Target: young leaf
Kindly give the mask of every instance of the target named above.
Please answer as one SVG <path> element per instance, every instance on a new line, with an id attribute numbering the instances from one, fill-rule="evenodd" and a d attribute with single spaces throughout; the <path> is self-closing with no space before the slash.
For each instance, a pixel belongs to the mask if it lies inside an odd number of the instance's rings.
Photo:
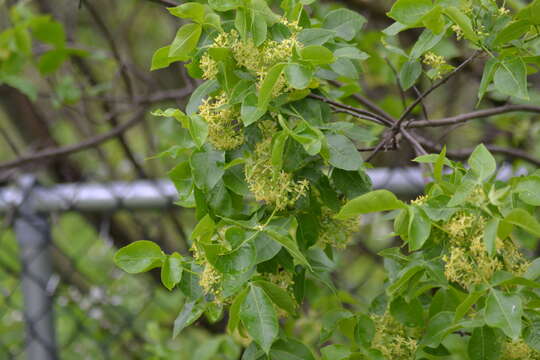
<path id="1" fill-rule="evenodd" d="M 169 57 L 170 46 L 166 46 L 157 50 L 153 55 L 151 63 L 151 71 L 160 69 L 168 67 L 171 63 L 182 60 L 181 57 Z"/>
<path id="2" fill-rule="evenodd" d="M 478 37 L 472 26 L 471 20 L 461 10 L 453 6 L 445 7 L 443 11 L 455 24 L 459 26 L 462 31 L 465 38 L 473 42 L 478 41 Z"/>
<path id="3" fill-rule="evenodd" d="M 170 7 L 166 9 L 173 15 L 180 18 L 191 19 L 196 22 L 200 24 L 204 23 L 204 18 L 205 10 L 204 5 L 194 2 L 190 2 L 174 7 Z"/>
<path id="4" fill-rule="evenodd" d="M 468 160 L 468 163 L 471 168 L 479 178 L 480 181 L 484 181 L 496 172 L 496 162 L 492 155 L 483 144 L 479 144 L 475 149 L 470 156 Z"/>
<path id="5" fill-rule="evenodd" d="M 262 288 L 272 301 L 276 305 L 290 314 L 294 316 L 296 313 L 296 304 L 287 291 L 280 287 L 270 282 L 263 280 L 256 280 L 253 284 Z"/>
<path id="6" fill-rule="evenodd" d="M 410 251 L 420 250 L 429 237 L 431 230 L 431 223 L 429 219 L 421 209 L 415 206 L 411 206 L 410 209 L 408 233 L 408 239 Z"/>
<path id="7" fill-rule="evenodd" d="M 488 297 L 486 301 L 485 312 L 485 320 L 487 325 L 501 329 L 507 336 L 515 340 L 521 335 L 522 322 L 521 318 L 523 314 L 521 298 L 517 295 L 508 295 L 499 290 L 491 289 Z"/>
<path id="8" fill-rule="evenodd" d="M 318 28 L 307 28 L 309 29 L 304 29 L 298 33 L 298 40 L 306 46 L 313 45 L 322 45 L 331 40 L 334 36 L 334 32 L 330 30 Z"/>
<path id="9" fill-rule="evenodd" d="M 284 69 L 284 73 L 287 80 L 289 84 L 292 87 L 296 89 L 303 89 L 307 88 L 311 81 L 313 75 L 312 70 L 308 67 L 304 65 L 296 63 L 292 63 L 287 65 Z"/>
<path id="10" fill-rule="evenodd" d="M 173 333 L 173 339 L 180 334 L 180 332 L 188 326 L 192 324 L 202 315 L 204 311 L 204 307 L 202 305 L 192 301 L 184 304 L 181 311 L 177 317 L 174 322 Z"/>
<path id="11" fill-rule="evenodd" d="M 420 76 L 422 72 L 422 67 L 419 61 L 407 61 L 402 67 L 399 74 L 399 79 L 403 90 L 407 90 L 412 87 Z"/>
<path id="12" fill-rule="evenodd" d="M 489 85 L 490 85 L 494 78 L 495 73 L 499 64 L 499 60 L 496 58 L 490 58 L 485 64 L 481 81 L 478 92 L 478 102 L 480 102 L 485 94 Z"/>
<path id="13" fill-rule="evenodd" d="M 229 333 L 233 333 L 237 327 L 240 321 L 240 311 L 246 297 L 249 291 L 249 288 L 245 288 L 245 289 L 238 293 L 234 299 L 231 306 L 229 310 L 229 318 L 227 326 L 227 330 Z"/>
<path id="14" fill-rule="evenodd" d="M 207 191 L 211 190 L 220 180 L 224 174 L 224 170 L 225 156 L 224 152 L 215 150 L 208 147 L 194 152 L 191 156 L 190 161 L 194 182 L 198 188 Z"/>
<path id="15" fill-rule="evenodd" d="M 525 210 L 520 208 L 516 208 L 509 212 L 504 219 L 505 222 L 518 226 L 532 234 L 536 236 L 540 236 L 540 225 L 534 216 L 529 213 Z"/>
<path id="16" fill-rule="evenodd" d="M 270 356 L 271 360 L 316 360 L 312 352 L 307 346 L 300 342 L 292 339 L 280 339 L 274 343 L 270 351 Z"/>
<path id="17" fill-rule="evenodd" d="M 186 107 L 186 113 L 188 116 L 197 113 L 199 107 L 202 103 L 203 99 L 204 99 L 212 93 L 219 89 L 219 84 L 217 80 L 208 80 L 200 85 L 192 94 L 188 103 Z"/>
<path id="18" fill-rule="evenodd" d="M 269 70 L 264 79 L 259 90 L 258 109 L 267 109 L 268 105 L 272 98 L 272 94 L 275 86 L 284 68 L 285 64 L 281 63 L 275 65 Z"/>
<path id="19" fill-rule="evenodd" d="M 198 24 L 186 24 L 179 29 L 177 33 L 175 38 L 170 46 L 168 56 L 171 58 L 177 58 L 183 61 L 188 60 L 191 52 L 195 49 L 197 45 L 202 32 L 202 26 Z"/>
<path id="20" fill-rule="evenodd" d="M 311 45 L 305 47 L 300 50 L 300 55 L 303 60 L 311 63 L 314 65 L 320 65 L 329 64 L 335 61 L 333 53 L 327 48 L 323 46 L 315 45 Z"/>
<path id="21" fill-rule="evenodd" d="M 501 62 L 494 74 L 494 80 L 495 88 L 503 94 L 513 96 L 527 100 L 529 99 L 527 85 L 527 71 L 526 66 L 522 58 L 518 57 L 512 57 Z"/>
<path id="22" fill-rule="evenodd" d="M 129 273 L 134 274 L 148 271 L 154 268 L 161 266 L 165 256 L 158 245 L 153 242 L 145 240 L 141 240 L 128 245 L 118 250 L 114 256 L 114 263 L 123 270 Z"/>
<path id="23" fill-rule="evenodd" d="M 361 29 L 367 20 L 357 12 L 343 8 L 330 11 L 326 16 L 323 23 L 323 28 L 333 30 L 337 36 L 347 41 L 352 40 Z"/>
<path id="24" fill-rule="evenodd" d="M 333 166 L 340 169 L 352 171 L 358 170 L 364 161 L 354 145 L 346 136 L 335 134 L 330 134 L 326 136 L 329 152 L 329 163 Z"/>
<path id="25" fill-rule="evenodd" d="M 171 255 L 167 256 L 162 266 L 161 271 L 161 280 L 164 286 L 170 291 L 181 281 L 182 273 L 182 256 L 176 252 Z"/>
<path id="26" fill-rule="evenodd" d="M 279 328 L 277 316 L 274 308 L 269 297 L 265 293 L 262 288 L 255 286 L 251 286 L 240 308 L 240 318 L 248 333 L 263 350 L 268 354 L 273 343 L 277 338 Z"/>
<path id="27" fill-rule="evenodd" d="M 486 225 L 483 238 L 484 244 L 489 255 L 491 256 L 495 255 L 496 249 L 496 242 L 497 234 L 499 223 L 499 219 L 495 218 L 491 218 Z"/>
<path id="28" fill-rule="evenodd" d="M 346 203 L 335 217 L 338 219 L 348 219 L 359 215 L 368 213 L 400 209 L 407 207 L 404 203 L 396 198 L 396 196 L 387 190 L 376 190 L 360 196 Z"/>
<path id="29" fill-rule="evenodd" d="M 493 329 L 487 326 L 475 328 L 473 332 L 467 348 L 470 360 L 490 360 L 499 358 L 501 351 L 501 343 L 498 336 Z"/>
<path id="30" fill-rule="evenodd" d="M 397 0 L 393 5 L 390 11 L 387 15 L 402 24 L 410 26 L 414 26 L 418 24 L 422 19 L 424 15 L 428 13 L 433 7 L 431 0 Z"/>
<path id="31" fill-rule="evenodd" d="M 540 176 L 529 176 L 518 183 L 515 190 L 519 195 L 520 200 L 521 200 L 527 204 L 534 206 L 540 206 Z"/>

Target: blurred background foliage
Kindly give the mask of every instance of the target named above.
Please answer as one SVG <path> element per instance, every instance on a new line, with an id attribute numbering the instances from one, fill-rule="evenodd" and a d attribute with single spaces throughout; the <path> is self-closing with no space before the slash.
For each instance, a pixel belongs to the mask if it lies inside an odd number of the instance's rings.
<path id="1" fill-rule="evenodd" d="M 175 1 L 145 0 L 108 1 L 104 0 L 0 0 L 0 163 L 14 162 L 15 166 L 0 166 L 0 182 L 5 186 L 22 173 L 34 173 L 43 185 L 73 182 L 94 182 L 163 178 L 174 165 L 174 158 L 156 156 L 180 141 L 182 134 L 174 119 L 152 117 L 150 113 L 154 108 L 184 107 L 196 83 L 188 78 L 182 63 L 154 72 L 149 71 L 152 54 L 158 48 L 170 43 L 181 21 L 168 14 L 163 5 Z M 132 276 L 123 273 L 112 264 L 112 256 L 117 248 L 143 238 L 157 241 L 163 249 L 185 253 L 189 247 L 187 237 L 195 222 L 191 210 L 172 207 L 162 213 L 118 211 L 106 214 L 61 213 L 53 218 L 54 260 L 59 285 L 55 289 L 57 336 L 63 359 L 238 359 L 242 346 L 239 337 L 223 335 L 225 320 L 213 324 L 205 319 L 171 341 L 172 324 L 183 301 L 180 296 L 161 287 L 155 274 Z M 364 218 L 362 232 L 336 262 L 334 277 L 339 292 L 337 298 L 316 283 L 308 284 L 306 296 L 311 301 L 297 329 L 298 337 L 311 344 L 318 341 L 321 317 L 339 300 L 355 311 L 364 310 L 380 292 L 385 277 L 378 251 L 394 244 L 389 223 L 379 215 Z M 359 81 L 340 88 L 345 93 L 361 93 L 397 117 L 416 95 L 414 88 L 401 94 L 396 82 L 396 71 L 405 61 L 397 49 L 409 50 L 421 33 L 413 28 L 394 38 L 383 39 L 381 31 L 393 22 L 385 15 L 393 2 L 389 0 L 350 0 L 337 2 L 317 1 L 309 6 L 313 14 L 324 16 L 330 9 L 345 6 L 358 11 L 368 19 L 367 27 L 359 35 L 360 49 L 371 56 L 359 68 Z M 540 157 L 540 123 L 535 115 L 507 114 L 495 117 L 492 121 L 472 121 L 460 126 L 421 130 L 423 134 L 437 143 L 446 142 L 450 150 L 468 148 L 480 142 L 517 148 Z M 24 339 L 17 245 L 7 215 L 0 233 L 0 358 L 23 358 Z M 464 75 L 455 77 L 423 103 L 430 117 L 439 118 L 471 111 L 476 105 L 476 96 L 485 58 L 467 65 Z M 379 153 L 372 163 L 377 166 L 409 166 L 414 152 L 404 143 L 398 151 Z M 433 51 L 455 65 L 463 61 L 469 50 L 461 48 L 459 43 L 446 38 Z M 539 76 L 531 76 L 531 103 L 540 103 Z M 491 91 L 485 106 L 503 105 L 507 98 Z M 374 144 L 383 128 L 365 123 L 365 129 L 372 134 Z M 517 167 L 531 165 L 502 156 L 497 160 L 510 162 Z M 510 9 L 522 6 L 526 1 L 506 1 Z M 429 88 L 431 82 L 426 77 L 417 89 Z M 126 123 L 130 128 L 117 134 L 113 131 Z M 113 134 L 103 142 L 100 136 L 104 134 Z M 537 248 L 534 242 L 529 245 L 530 250 Z"/>

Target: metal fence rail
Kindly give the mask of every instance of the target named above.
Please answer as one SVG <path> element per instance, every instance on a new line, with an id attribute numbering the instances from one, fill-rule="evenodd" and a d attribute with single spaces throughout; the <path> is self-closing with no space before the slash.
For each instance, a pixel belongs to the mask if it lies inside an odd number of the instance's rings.
<path id="1" fill-rule="evenodd" d="M 53 240 L 51 225 L 51 215 L 68 211 L 77 213 L 104 214 L 107 221 L 100 221 L 99 225 L 110 226 L 110 214 L 121 210 L 136 211 L 159 210 L 161 214 L 172 209 L 176 196 L 176 189 L 171 182 L 164 180 L 153 181 L 149 180 L 103 184 L 63 184 L 50 187 L 40 187 L 32 176 L 22 176 L 16 185 L 0 189 L 0 214 L 4 215 L 6 230 L 14 232 L 18 247 L 19 269 L 14 271 L 0 258 L 0 276 L 3 268 L 8 274 L 18 273 L 22 301 L 21 310 L 26 336 L 24 345 L 16 351 L 0 337 L 0 359 L 3 354 L 9 358 L 18 358 L 24 354 L 27 360 L 53 360 L 59 358 L 58 341 L 54 313 L 59 277 L 54 268 L 53 253 L 58 255 L 59 247 Z M 407 194 L 411 196 L 420 193 L 426 180 L 423 176 L 420 168 L 402 168 L 398 169 L 375 169 L 367 171 L 375 188 L 387 188 L 398 194 Z M 64 256 L 63 262 L 68 264 L 67 281 L 74 282 L 87 281 L 77 265 L 81 261 L 74 256 Z M 107 322 L 98 324 L 111 334 L 112 338 L 122 336 L 122 332 L 129 328 L 136 319 L 131 316 L 121 319 L 123 324 L 114 330 Z M 103 291 L 94 288 L 86 289 L 88 296 L 103 299 L 100 311 L 108 311 L 114 316 L 119 316 L 111 301 L 104 301 Z M 13 294 L 16 290 L 4 291 L 4 303 L 14 306 Z M 499 174 L 499 178 L 507 178 L 515 174 L 510 167 L 503 167 Z M 141 225 L 141 236 L 150 239 L 155 236 Z M 145 336 L 133 331 L 128 337 L 137 339 Z M 76 334 L 62 342 L 69 345 L 75 341 Z M 113 358 L 100 344 L 104 358 Z M 92 305 L 81 305 L 81 310 L 92 311 Z M 128 358 L 142 358 L 135 350 Z M 77 326 L 78 331 L 87 326 L 79 322 Z M 176 215 L 172 214 L 170 218 L 174 220 Z M 145 305 L 138 311 L 145 311 Z M 68 234 L 76 238 L 78 234 Z M 4 289 L 0 281 L 0 290 Z M 148 301 L 155 301 L 151 296 Z M 0 310 L 0 321 L 3 314 Z"/>

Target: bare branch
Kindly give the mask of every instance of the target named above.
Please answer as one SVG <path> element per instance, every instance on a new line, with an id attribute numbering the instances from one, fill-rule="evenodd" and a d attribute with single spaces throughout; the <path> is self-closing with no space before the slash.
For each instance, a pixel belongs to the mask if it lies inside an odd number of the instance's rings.
<path id="1" fill-rule="evenodd" d="M 84 150 L 96 146 L 125 132 L 139 122 L 144 118 L 144 108 L 139 108 L 130 120 L 127 121 L 107 132 L 88 139 L 76 144 L 42 151 L 26 156 L 21 157 L 11 161 L 5 162 L 0 164 L 0 170 L 4 170 L 20 166 L 29 163 L 64 156 Z"/>
<path id="2" fill-rule="evenodd" d="M 484 118 L 500 114 L 512 112 L 523 112 L 540 113 L 540 106 L 530 105 L 507 105 L 489 109 L 481 110 L 442 119 L 429 121 L 413 121 L 409 122 L 404 126 L 407 128 L 440 127 L 441 126 L 454 125 L 466 122 L 475 119 Z"/>

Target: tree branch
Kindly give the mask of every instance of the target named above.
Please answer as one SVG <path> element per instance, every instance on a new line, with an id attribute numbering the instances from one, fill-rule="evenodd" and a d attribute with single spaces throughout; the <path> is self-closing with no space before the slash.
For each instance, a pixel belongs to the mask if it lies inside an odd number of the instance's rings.
<path id="1" fill-rule="evenodd" d="M 418 121 L 410 121 L 404 126 L 407 128 L 440 127 L 441 126 L 454 125 L 466 122 L 475 119 L 484 118 L 500 114 L 512 112 L 525 112 L 540 113 L 540 106 L 530 105 L 506 105 L 490 109 L 481 110 L 442 119 L 429 121 L 430 120 Z"/>
<path id="2" fill-rule="evenodd" d="M 131 119 L 127 121 L 107 132 L 97 136 L 88 139 L 76 144 L 42 151 L 26 156 L 21 157 L 11 161 L 5 162 L 0 164 L 0 170 L 4 170 L 20 166 L 29 163 L 64 156 L 84 150 L 96 146 L 125 132 L 139 122 L 144 118 L 144 108 L 139 108 Z"/>

